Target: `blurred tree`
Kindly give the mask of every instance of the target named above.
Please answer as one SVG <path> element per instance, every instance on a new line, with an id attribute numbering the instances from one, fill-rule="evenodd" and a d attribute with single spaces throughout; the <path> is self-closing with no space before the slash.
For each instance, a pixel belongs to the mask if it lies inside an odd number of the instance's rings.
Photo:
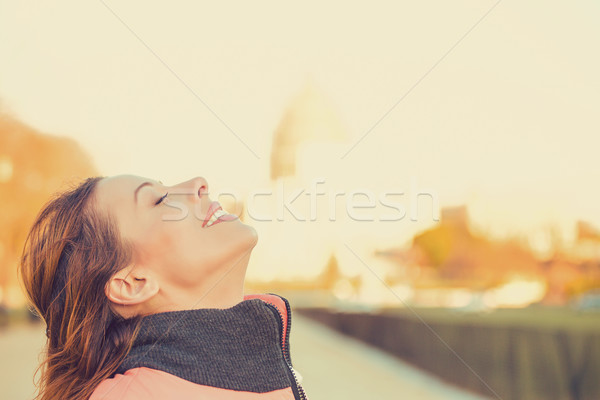
<path id="1" fill-rule="evenodd" d="M 512 275 L 538 277 L 542 275 L 541 267 L 531 251 L 522 245 L 519 239 L 500 241 L 491 240 L 484 236 L 474 234 L 470 231 L 465 206 L 442 209 L 442 218 L 440 223 L 434 227 L 415 236 L 412 242 L 411 254 L 421 254 L 417 263 L 424 267 L 434 268 L 439 279 L 446 281 L 457 281 L 470 282 L 475 285 L 485 287 L 494 286 L 503 282 Z"/>
<path id="2" fill-rule="evenodd" d="M 11 116 L 0 113 L 0 203 L 3 207 L 0 211 L 0 272 L 0 304 L 15 306 L 23 302 L 16 274 L 17 263 L 28 231 L 35 217 L 45 202 L 49 200 L 52 194 L 88 176 L 97 175 L 97 170 L 89 157 L 73 139 L 42 134 Z"/>

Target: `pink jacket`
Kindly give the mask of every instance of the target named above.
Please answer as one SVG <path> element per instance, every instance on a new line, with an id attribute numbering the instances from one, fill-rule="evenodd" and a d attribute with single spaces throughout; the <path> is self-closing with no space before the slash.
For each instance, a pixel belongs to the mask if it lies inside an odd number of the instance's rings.
<path id="1" fill-rule="evenodd" d="M 253 299 L 260 299 L 274 311 L 279 323 L 281 356 L 284 360 L 289 378 L 289 386 L 265 392 L 261 391 L 236 390 L 196 383 L 162 370 L 142 366 L 129 369 L 123 373 L 118 373 L 112 377 L 102 381 L 92 394 L 89 400 L 157 400 L 176 399 L 185 400 L 189 399 L 232 400 L 305 400 L 307 397 L 301 385 L 299 375 L 292 367 L 289 349 L 289 338 L 291 323 L 291 310 L 288 302 L 285 298 L 278 295 L 269 293 L 270 294 L 254 294 L 244 296 L 244 302 Z"/>

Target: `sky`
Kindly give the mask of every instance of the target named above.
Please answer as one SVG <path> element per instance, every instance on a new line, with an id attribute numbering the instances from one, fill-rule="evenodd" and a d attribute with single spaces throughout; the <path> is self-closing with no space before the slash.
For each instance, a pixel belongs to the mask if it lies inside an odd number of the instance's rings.
<path id="1" fill-rule="evenodd" d="M 548 227 L 557 227 L 567 240 L 573 239 L 575 221 L 582 218 L 600 227 L 598 169 L 600 86 L 600 2 L 572 1 L 446 1 L 352 3 L 307 1 L 297 5 L 271 1 L 249 3 L 72 1 L 37 3 L 0 1 L 0 108 L 39 130 L 76 139 L 92 157 L 102 175 L 131 173 L 173 184 L 201 174 L 215 192 L 232 191 L 243 193 L 276 187 L 269 179 L 271 140 L 289 104 L 309 85 L 316 88 L 347 130 L 347 141 L 332 146 L 318 145 L 298 156 L 303 175 L 296 183 L 304 186 L 318 175 L 326 178 L 325 189 L 411 192 L 411 183 L 436 193 L 440 207 L 467 204 L 473 225 L 497 238 L 524 234 L 538 249 L 548 248 Z M 346 239 L 367 254 L 374 242 L 384 245 L 401 244 L 418 231 L 434 224 L 433 212 L 414 223 L 356 225 L 348 231 L 341 223 L 329 230 L 354 233 Z M 269 233 L 285 229 L 275 224 L 255 223 L 266 232 L 257 252 L 267 258 L 270 248 Z M 323 260 L 332 247 L 326 245 L 317 258 Z"/>

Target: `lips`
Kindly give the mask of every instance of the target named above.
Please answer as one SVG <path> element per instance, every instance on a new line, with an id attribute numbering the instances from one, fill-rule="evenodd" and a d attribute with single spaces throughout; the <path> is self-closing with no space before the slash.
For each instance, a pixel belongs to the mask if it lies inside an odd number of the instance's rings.
<path id="1" fill-rule="evenodd" d="M 238 216 L 234 214 L 230 214 L 223 210 L 219 203 L 215 201 L 210 204 L 207 214 L 202 224 L 202 228 L 208 228 L 222 222 L 238 219 Z"/>
<path id="2" fill-rule="evenodd" d="M 203 222 L 202 227 L 206 227 L 205 226 L 209 221 L 213 214 L 218 210 L 222 209 L 222 208 L 218 201 L 214 201 L 212 202 L 211 202 L 205 218 Z"/>

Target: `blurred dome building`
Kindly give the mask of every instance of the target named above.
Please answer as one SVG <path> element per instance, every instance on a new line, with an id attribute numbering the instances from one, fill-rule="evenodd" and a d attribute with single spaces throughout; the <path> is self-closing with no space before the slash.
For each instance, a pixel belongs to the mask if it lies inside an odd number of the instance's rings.
<path id="1" fill-rule="evenodd" d="M 293 176 L 297 174 L 298 153 L 302 146 L 308 143 L 344 143 L 349 141 L 347 132 L 331 103 L 315 85 L 312 81 L 308 81 L 304 88 L 291 102 L 273 136 L 271 156 L 270 176 L 272 180 L 287 176 Z"/>

